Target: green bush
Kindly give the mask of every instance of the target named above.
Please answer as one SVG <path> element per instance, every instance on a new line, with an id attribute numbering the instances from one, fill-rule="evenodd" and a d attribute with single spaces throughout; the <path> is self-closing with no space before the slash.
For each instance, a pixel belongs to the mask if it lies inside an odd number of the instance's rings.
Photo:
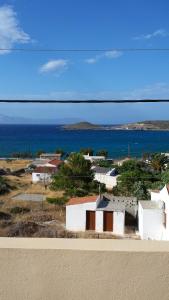
<path id="1" fill-rule="evenodd" d="M 30 208 L 22 207 L 14 206 L 16 207 L 11 208 L 10 213 L 15 214 L 22 214 L 30 212 Z"/>
<path id="2" fill-rule="evenodd" d="M 67 201 L 68 200 L 67 197 L 63 196 L 62 197 L 58 197 L 54 198 L 53 196 L 53 198 L 49 197 L 46 198 L 46 201 L 51 204 L 59 205 L 60 206 L 64 205 Z"/>

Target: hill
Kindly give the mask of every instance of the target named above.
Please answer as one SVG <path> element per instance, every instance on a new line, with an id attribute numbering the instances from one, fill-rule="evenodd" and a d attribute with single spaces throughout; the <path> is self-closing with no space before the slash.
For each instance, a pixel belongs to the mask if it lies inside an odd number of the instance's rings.
<path id="1" fill-rule="evenodd" d="M 132 123 L 122 125 L 117 129 L 130 130 L 169 130 L 169 121 L 167 120 L 156 120 L 154 121 L 148 121 Z"/>
<path id="2" fill-rule="evenodd" d="M 63 126 L 64 129 L 71 130 L 97 130 L 102 128 L 101 126 L 97 125 L 87 122 L 79 122 L 79 123 L 67 125 Z"/>

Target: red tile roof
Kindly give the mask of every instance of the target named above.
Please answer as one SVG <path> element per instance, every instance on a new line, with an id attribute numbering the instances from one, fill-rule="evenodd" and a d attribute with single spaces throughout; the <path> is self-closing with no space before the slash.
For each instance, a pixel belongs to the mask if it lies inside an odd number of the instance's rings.
<path id="1" fill-rule="evenodd" d="M 96 202 L 98 196 L 85 196 L 87 197 L 82 197 L 72 198 L 68 201 L 66 205 L 72 205 L 81 204 L 93 202 Z"/>
<path id="2" fill-rule="evenodd" d="M 56 167 L 50 167 L 40 166 L 36 168 L 33 172 L 34 173 L 47 173 L 51 174 L 55 173 L 56 169 Z"/>
<path id="3" fill-rule="evenodd" d="M 63 163 L 63 161 L 56 159 L 54 159 L 48 162 L 48 163 L 56 166 L 57 167 Z"/>

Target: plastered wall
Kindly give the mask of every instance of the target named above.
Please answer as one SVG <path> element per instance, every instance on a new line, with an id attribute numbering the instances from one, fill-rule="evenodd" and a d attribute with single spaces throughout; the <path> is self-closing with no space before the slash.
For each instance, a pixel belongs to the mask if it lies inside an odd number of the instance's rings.
<path id="1" fill-rule="evenodd" d="M 127 300 L 125 299 L 134 300 L 169 300 L 169 242 L 163 242 L 139 241 L 93 240 L 76 240 L 44 239 L 0 239 L 0 300 L 7 300 L 93 300 Z"/>

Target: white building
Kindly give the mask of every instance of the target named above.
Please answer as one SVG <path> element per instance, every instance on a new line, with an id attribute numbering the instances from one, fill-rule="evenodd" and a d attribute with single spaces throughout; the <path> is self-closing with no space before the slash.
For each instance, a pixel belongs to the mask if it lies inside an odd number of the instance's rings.
<path id="1" fill-rule="evenodd" d="M 53 160 L 55 159 L 60 160 L 61 158 L 61 154 L 59 153 L 42 153 L 40 156 L 41 161 L 42 159 Z"/>
<path id="2" fill-rule="evenodd" d="M 35 183 L 42 181 L 48 183 L 52 180 L 51 179 L 52 175 L 56 173 L 57 172 L 59 167 L 63 162 L 57 159 L 53 159 L 53 160 L 46 162 L 45 161 L 45 164 L 41 164 L 43 165 L 38 164 L 38 165 L 32 173 L 32 182 Z"/>
<path id="3" fill-rule="evenodd" d="M 117 178 L 118 176 L 115 168 L 111 169 L 109 168 L 99 167 L 95 166 L 97 167 L 92 167 L 92 169 L 94 173 L 94 180 L 95 180 L 101 183 L 105 184 L 107 189 L 110 190 L 117 185 Z"/>
<path id="4" fill-rule="evenodd" d="M 84 159 L 87 160 L 88 160 L 92 163 L 98 161 L 107 159 L 104 157 L 106 156 L 90 156 L 89 154 L 87 155 L 83 155 Z"/>
<path id="5" fill-rule="evenodd" d="M 124 163 L 132 159 L 128 157 L 125 158 L 116 160 L 114 160 L 114 164 L 117 164 L 118 166 L 122 166 L 123 164 Z"/>
<path id="6" fill-rule="evenodd" d="M 80 231 L 93 230 L 99 233 L 106 232 L 110 232 L 114 234 L 123 235 L 125 228 L 125 203 L 114 203 L 113 201 L 109 200 L 103 196 L 86 196 L 88 197 L 77 198 L 73 198 L 67 203 L 66 208 L 66 229 L 72 231 Z"/>
<path id="7" fill-rule="evenodd" d="M 151 200 L 149 201 L 140 201 L 139 204 L 138 214 L 139 222 L 139 232 L 141 239 L 163 240 L 169 240 L 169 188 L 166 184 L 165 187 L 160 191 L 152 191 L 151 194 Z"/>
<path id="8" fill-rule="evenodd" d="M 51 180 L 52 175 L 53 175 L 57 172 L 57 168 L 55 167 L 48 167 L 44 166 L 42 167 L 38 167 L 33 171 L 32 176 L 32 181 L 33 183 L 42 182 L 45 184 L 49 183 Z"/>

